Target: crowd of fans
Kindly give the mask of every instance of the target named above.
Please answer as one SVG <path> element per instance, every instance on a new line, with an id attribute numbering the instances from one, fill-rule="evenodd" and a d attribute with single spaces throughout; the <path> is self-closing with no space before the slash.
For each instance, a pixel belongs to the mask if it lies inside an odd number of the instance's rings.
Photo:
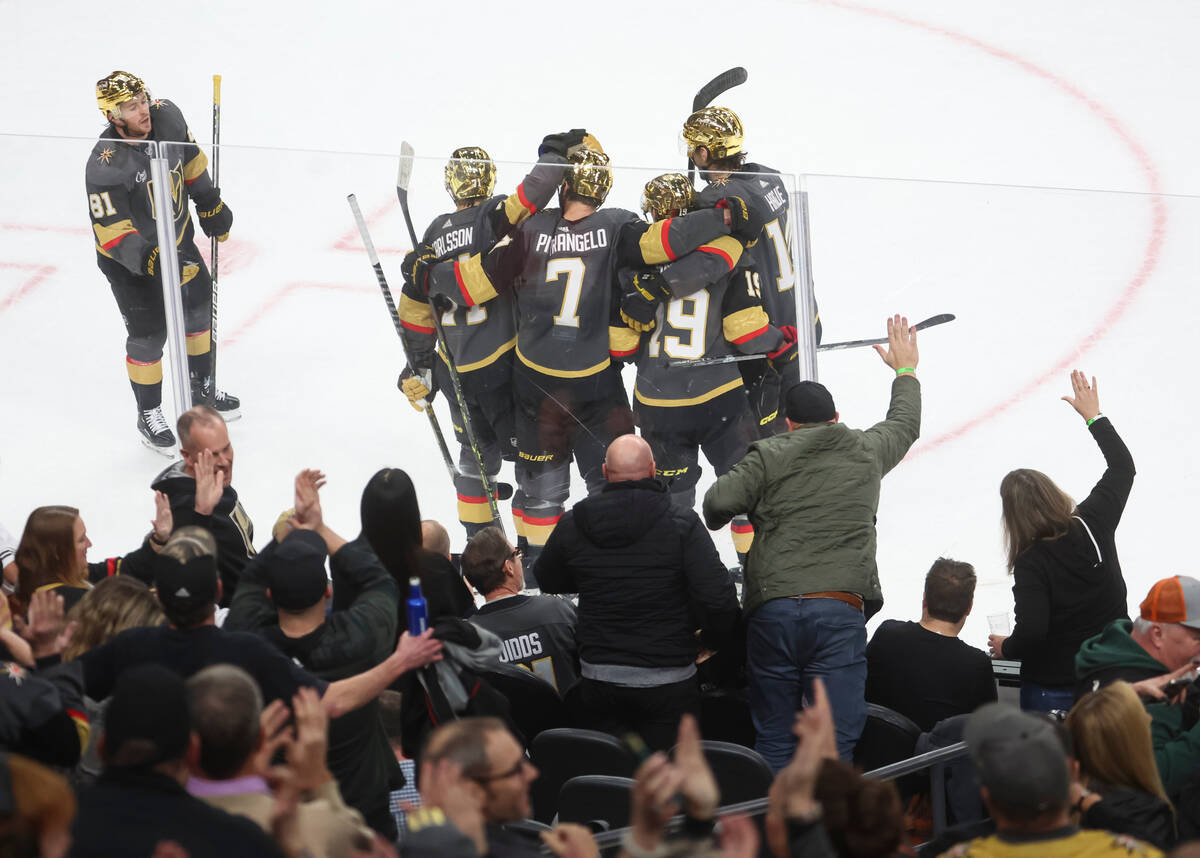
<path id="1" fill-rule="evenodd" d="M 658 856 L 720 854 L 729 858 L 926 855 L 1186 855 L 1200 829 L 1200 697 L 1192 684 L 1200 654 L 1200 580 L 1179 576 L 1157 582 L 1130 622 L 1114 536 L 1133 482 L 1133 459 L 1099 406 L 1095 381 L 1073 372 L 1068 402 L 1086 422 L 1108 465 L 1093 491 L 1077 504 L 1039 471 L 1013 470 L 999 487 L 1017 615 L 1013 632 L 990 638 L 991 657 L 1021 660 L 1021 707 L 999 702 L 990 657 L 958 639 L 975 597 L 975 572 L 969 563 L 939 557 L 928 571 L 919 621 L 885 620 L 867 643 L 866 621 L 882 604 L 873 525 L 882 480 L 918 437 L 921 406 L 915 331 L 896 316 L 881 356 L 895 373 L 887 419 L 861 433 L 841 425 L 830 393 L 815 382 L 798 385 L 787 395 L 788 432 L 760 442 L 708 491 L 702 517 L 673 503 L 643 439 L 622 435 L 607 450 L 604 487 L 563 516 L 537 561 L 539 593 L 528 591 L 522 554 L 497 527 L 482 528 L 455 559 L 444 526 L 421 518 L 416 489 L 403 469 L 383 468 L 364 486 L 357 537 L 340 536 L 321 511 L 322 472 L 304 469 L 295 477 L 294 502 L 260 543 L 232 485 L 234 450 L 220 414 L 200 405 L 178 420 L 182 459 L 154 480 L 155 516 L 142 544 L 123 556 L 91 563 L 81 511 L 64 505 L 34 509 L 15 545 L 0 544 L 6 595 L 0 610 L 0 856 L 462 855 Z M 618 737 L 637 757 L 620 843 L 585 825 L 534 823 L 531 791 L 540 774 L 530 750 L 537 735 L 552 727 L 586 728 Z M 911 723 L 919 750 L 966 743 L 946 788 L 953 824 L 919 847 L 914 821 L 933 788 L 928 780 L 878 781 L 853 764 L 871 710 Z M 729 812 L 702 737 L 742 743 L 772 781 L 749 816 Z M 746 513 L 756 528 L 740 596 L 707 531 Z M 408 602 L 424 599 L 429 628 L 409 627 Z"/>

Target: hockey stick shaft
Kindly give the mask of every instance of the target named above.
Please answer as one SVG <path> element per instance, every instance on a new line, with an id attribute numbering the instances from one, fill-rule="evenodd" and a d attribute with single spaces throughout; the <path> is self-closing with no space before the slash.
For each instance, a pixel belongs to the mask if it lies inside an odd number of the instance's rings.
<path id="1" fill-rule="evenodd" d="M 729 89 L 745 83 L 749 75 L 744 67 L 734 67 L 723 72 L 715 77 L 701 88 L 693 98 L 692 113 L 709 106 L 714 99 Z M 688 175 L 693 184 L 695 179 L 695 165 L 689 156 L 688 163 Z"/>
<path id="2" fill-rule="evenodd" d="M 209 405 L 214 404 L 217 394 L 216 372 L 217 368 L 218 330 L 218 282 L 219 278 L 218 257 L 219 240 L 215 236 L 210 238 L 211 280 L 210 325 L 209 333 L 210 339 L 210 371 L 212 382 L 209 398 Z M 213 167 L 212 182 L 219 195 L 220 189 L 220 132 L 221 74 L 213 74 L 213 124 L 212 133 Z"/>
<path id="3" fill-rule="evenodd" d="M 404 337 L 400 319 L 393 298 L 365 220 L 354 194 L 350 194 L 347 199 L 382 293 L 395 329 L 399 337 L 409 364 L 413 364 L 412 354 Z M 435 413 L 430 402 L 423 411 L 427 416 L 436 441 L 448 472 L 453 480 L 459 476 Z"/>
<path id="4" fill-rule="evenodd" d="M 740 362 L 751 360 L 760 360 L 766 358 L 766 354 L 745 354 L 708 358 L 673 360 L 668 363 L 668 367 L 698 367 Z M 817 346 L 817 351 L 829 351 L 887 344 L 889 339 L 883 338 L 864 339 L 821 344 Z M 913 326 L 918 331 L 949 322 L 956 318 L 954 314 L 940 314 L 922 321 Z"/>
<path id="5" fill-rule="evenodd" d="M 438 344 L 449 374 L 462 421 L 463 433 L 478 467 L 478 477 L 487 499 L 494 523 L 502 530 L 504 529 L 495 491 L 487 472 L 483 455 L 470 417 L 469 410 L 453 355 L 448 346 L 440 313 L 430 297 L 429 305 L 433 318 Z M 410 212 L 408 200 L 408 189 L 413 166 L 414 148 L 406 141 L 402 141 L 400 161 L 397 176 L 396 192 L 414 250 L 418 243 Z"/>

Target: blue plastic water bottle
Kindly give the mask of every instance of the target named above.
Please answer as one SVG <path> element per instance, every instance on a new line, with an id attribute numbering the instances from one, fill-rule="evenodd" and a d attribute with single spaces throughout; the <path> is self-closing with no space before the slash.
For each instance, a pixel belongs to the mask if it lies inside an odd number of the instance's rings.
<path id="1" fill-rule="evenodd" d="M 416 636 L 424 632 L 428 626 L 427 602 L 421 593 L 419 577 L 410 577 L 409 582 L 410 593 L 407 602 L 407 612 L 408 630 L 411 636 Z"/>

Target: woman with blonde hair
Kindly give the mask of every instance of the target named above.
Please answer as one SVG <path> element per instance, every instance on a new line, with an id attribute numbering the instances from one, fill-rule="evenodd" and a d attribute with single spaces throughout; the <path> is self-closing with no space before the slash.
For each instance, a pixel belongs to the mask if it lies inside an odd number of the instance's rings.
<path id="1" fill-rule="evenodd" d="M 1021 660 L 1021 707 L 1031 711 L 1069 710 L 1074 700 L 1074 657 L 1084 641 L 1100 633 L 1112 621 L 1128 618 L 1127 594 L 1115 546 L 1115 533 L 1136 473 L 1132 457 L 1109 420 L 1100 412 L 1097 383 L 1077 370 L 1070 375 L 1074 396 L 1062 396 L 1082 417 L 1105 458 L 1106 470 L 1088 496 L 1077 505 L 1047 475 L 1035 470 L 1017 469 L 1004 476 L 1000 489 L 1009 570 L 1014 575 L 1015 625 L 1010 636 L 991 635 L 988 642 L 993 657 Z"/>
<path id="2" fill-rule="evenodd" d="M 1130 683 L 1119 681 L 1082 696 L 1066 718 L 1079 771 L 1071 786 L 1071 804 L 1083 827 L 1107 830 L 1132 836 L 1168 851 L 1177 839 L 1175 815 L 1162 784 L 1153 752 L 1149 715 Z"/>

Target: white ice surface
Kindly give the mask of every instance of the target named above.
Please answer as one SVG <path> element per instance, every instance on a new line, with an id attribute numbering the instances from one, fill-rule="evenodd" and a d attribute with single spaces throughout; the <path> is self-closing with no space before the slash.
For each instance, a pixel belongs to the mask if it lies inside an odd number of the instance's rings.
<path id="1" fill-rule="evenodd" d="M 167 461 L 139 446 L 122 358 L 124 330 L 91 247 L 82 178 L 85 159 L 100 125 L 91 83 L 114 67 L 132 70 L 182 107 L 198 140 L 209 142 L 210 74 L 224 75 L 222 187 L 236 218 L 232 240 L 221 247 L 221 385 L 243 398 L 245 419 L 230 426 L 236 450 L 235 484 L 264 539 L 300 467 L 322 467 L 330 476 L 323 507 L 334 528 L 355 533 L 360 487 L 381 465 L 403 466 L 419 480 L 424 514 L 454 523 L 454 497 L 425 424 L 394 388 L 400 350 L 351 222 L 344 195 L 358 193 L 397 290 L 399 254 L 408 246 L 391 187 L 401 138 L 432 160 L 417 162 L 412 201 L 419 228 L 446 205 L 437 159 L 458 145 L 480 144 L 501 160 L 500 188 L 512 187 L 545 132 L 586 124 L 620 165 L 678 168 L 677 133 L 697 86 L 728 65 L 745 64 L 751 80 L 722 99 L 745 119 L 751 157 L 784 171 L 809 174 L 817 294 L 828 341 L 876 335 L 886 314 L 955 312 L 959 321 L 922 337 L 923 434 L 910 457 L 885 480 L 879 516 L 879 559 L 888 616 L 916 616 L 924 571 L 939 553 L 976 563 L 981 582 L 966 638 L 981 645 L 988 615 L 1012 607 L 1001 547 L 997 485 L 1013 466 L 1042 468 L 1079 499 L 1100 475 L 1103 462 L 1075 413 L 1058 400 L 1073 365 L 1100 376 L 1103 406 L 1133 451 L 1140 472 L 1117 539 L 1134 608 L 1153 580 L 1174 573 L 1200 574 L 1191 542 L 1197 477 L 1192 330 L 1200 271 L 1200 136 L 1196 117 L 1200 10 L 1191 2 L 876 2 L 745 2 L 700 21 L 694 4 L 376 4 L 163 4 L 138 7 L 136 18 L 104 5 L 0 0 L 0 79 L 5 80 L 4 132 L 76 139 L 0 137 L 0 520 L 17 533 L 33 506 L 64 502 L 81 508 L 98 558 L 134 547 L 154 509 L 146 484 Z M 869 350 L 823 356 L 819 369 L 848 424 L 865 427 L 884 415 L 889 374 Z M 619 173 L 612 203 L 633 207 L 646 172 Z M 381 154 L 376 156 L 279 151 L 270 147 Z"/>

